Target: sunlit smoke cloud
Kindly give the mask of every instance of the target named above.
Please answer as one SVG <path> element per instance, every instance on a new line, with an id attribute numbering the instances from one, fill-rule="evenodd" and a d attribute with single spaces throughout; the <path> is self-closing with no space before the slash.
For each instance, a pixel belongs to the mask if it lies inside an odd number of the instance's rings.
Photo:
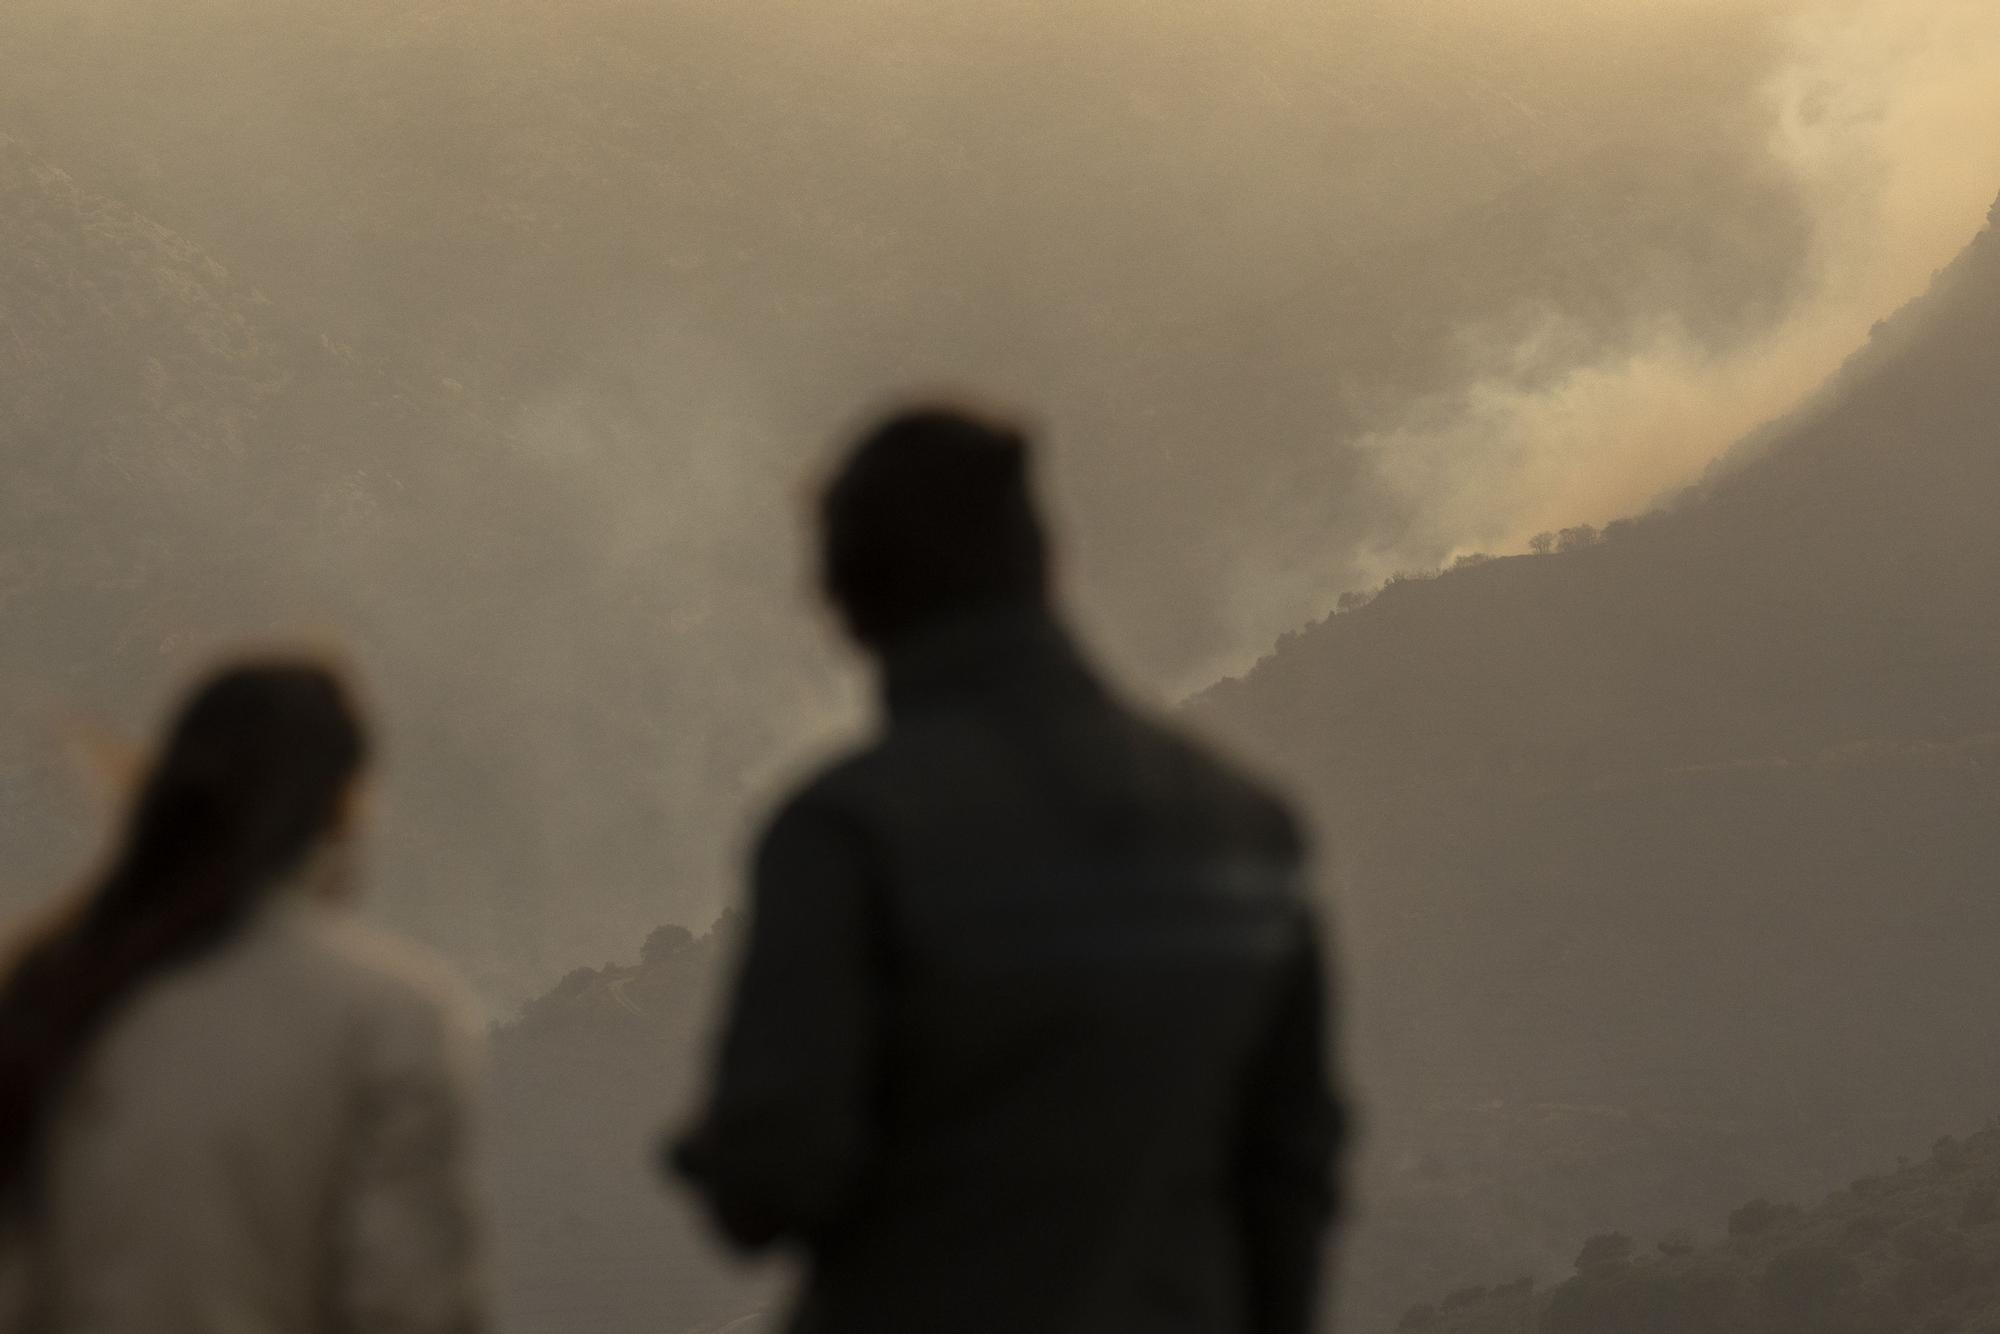
<path id="1" fill-rule="evenodd" d="M 603 363 L 594 382 L 569 386 L 531 402 L 516 429 L 515 444 L 547 484 L 543 505 L 573 520 L 578 553 L 553 553 L 541 582 L 518 591 L 555 621 L 580 604 L 599 616 L 615 606 L 627 632 L 524 637 L 516 672 L 518 716 L 534 721 L 533 786 L 551 796 L 532 818 L 556 865 L 589 869 L 618 835 L 597 825 L 607 743 L 629 747 L 617 762 L 644 773 L 645 798 L 675 855 L 635 877 L 579 934 L 601 939 L 607 917 L 631 940 L 658 924 L 663 881 L 683 915 L 700 926 L 724 906 L 747 829 L 745 796 L 779 787 L 802 760 L 851 731 L 858 709 L 856 676 L 815 618 L 805 524 L 811 472 L 798 457 L 814 435 L 788 402 L 780 371 L 680 322 L 662 319 L 630 332 L 627 359 Z M 630 659 L 611 666 L 600 661 L 608 641 L 629 645 Z M 614 737 L 593 716 L 623 717 Z M 577 587 L 577 570 L 589 570 L 591 586 Z"/>
<path id="2" fill-rule="evenodd" d="M 354 461 L 409 492 L 377 496 L 386 540 L 331 540 L 280 571 L 365 624 L 395 746 L 383 866 L 389 911 L 522 992 L 575 962 L 614 957 L 662 919 L 704 925 L 727 900 L 747 829 L 781 781 L 863 712 L 806 585 L 803 492 L 830 431 L 910 383 L 962 383 L 1046 421 L 1069 587 L 1091 640 L 1141 690 L 1198 691 L 1373 579 L 1644 507 L 1811 390 L 1970 236 L 1997 182 L 1992 0 L 1352 0 L 1160 5 L 1149 0 L 1013 0 L 985 7 L 860 0 L 830 6 L 561 4 L 308 5 L 325 23 L 270 23 L 257 6 L 104 4 L 105 23 L 81 27 L 62 0 L 0 4 L 0 129 L 145 205 L 269 294 L 272 328 L 403 338 L 369 354 L 415 379 L 442 373 L 505 438 L 459 472 L 452 452 Z M 241 500 L 223 487 L 201 492 L 203 531 L 234 532 Z M 62 678 L 49 652 L 24 642 L 11 670 Z"/>
<path id="3" fill-rule="evenodd" d="M 1746 345 L 1718 348 L 1670 319 L 1640 333 L 1636 346 L 1600 360 L 1576 360 L 1563 311 L 1546 310 L 1527 336 L 1489 336 L 1489 372 L 1364 443 L 1383 482 L 1420 517 L 1410 530 L 1360 551 L 1360 567 L 1377 578 L 1466 550 L 1517 550 L 1533 532 L 1627 516 L 1687 482 L 1740 438 L 1796 405 L 1866 341 L 1872 324 L 1918 294 L 1980 227 L 2000 172 L 2000 8 L 1982 0 L 1845 0 L 1800 11 L 1783 25 L 1788 59 L 1765 85 L 1772 162 L 1793 180 L 1812 218 L 1807 288 L 1781 320 Z"/>

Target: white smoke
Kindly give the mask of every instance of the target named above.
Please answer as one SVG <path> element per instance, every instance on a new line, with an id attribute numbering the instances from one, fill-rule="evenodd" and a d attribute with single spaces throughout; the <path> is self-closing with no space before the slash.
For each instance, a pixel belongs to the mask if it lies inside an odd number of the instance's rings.
<path id="1" fill-rule="evenodd" d="M 1362 553 L 1363 567 L 1377 577 L 1461 551 L 1519 549 L 1533 532 L 1626 516 L 1694 478 L 1741 437 L 1796 405 L 1866 341 L 1871 325 L 1917 295 L 1981 227 L 2000 172 L 2000 7 L 1983 0 L 1838 0 L 1805 7 L 1783 21 L 1786 60 L 1764 87 L 1771 165 L 1793 183 L 1811 218 L 1808 284 L 1783 318 L 1745 344 L 1720 348 L 1670 319 L 1642 332 L 1636 345 L 1601 359 L 1576 359 L 1564 312 L 1546 310 L 1528 337 L 1489 338 L 1489 371 L 1401 426 L 1362 441 L 1382 480 L 1419 518 L 1411 529 Z"/>

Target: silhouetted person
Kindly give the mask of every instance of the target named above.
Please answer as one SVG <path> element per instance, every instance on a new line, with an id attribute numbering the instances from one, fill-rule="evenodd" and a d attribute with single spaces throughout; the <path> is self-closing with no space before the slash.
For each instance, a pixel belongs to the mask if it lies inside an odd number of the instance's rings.
<path id="1" fill-rule="evenodd" d="M 267 662 L 221 672 L 187 703 L 141 791 L 108 869 L 73 913 L 29 941 L 0 987 L 0 1329 L 45 1334 L 468 1334 L 484 1324 L 465 1125 L 477 1042 L 469 1008 L 441 967 L 350 917 L 344 836 L 365 753 L 364 733 L 340 683 L 314 665 Z"/>
<path id="2" fill-rule="evenodd" d="M 791 1327 L 800 1334 L 1292 1334 L 1310 1326 L 1343 1124 L 1329 1081 L 1320 949 L 1302 881 L 1300 832 L 1284 806 L 1194 745 L 1125 706 L 1101 684 L 1049 607 L 1048 555 L 1030 491 L 1025 438 L 1007 425 L 940 409 L 897 416 L 863 439 L 823 504 L 825 588 L 856 639 L 880 661 L 888 718 L 882 737 L 793 796 L 764 834 L 755 861 L 749 937 L 706 1112 L 675 1156 L 740 1247 L 796 1242 L 810 1261 Z"/>

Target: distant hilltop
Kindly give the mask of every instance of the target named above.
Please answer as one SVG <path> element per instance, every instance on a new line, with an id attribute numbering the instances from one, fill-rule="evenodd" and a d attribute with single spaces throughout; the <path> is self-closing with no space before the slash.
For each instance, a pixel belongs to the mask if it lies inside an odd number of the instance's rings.
<path id="1" fill-rule="evenodd" d="M 1252 671 L 1195 699 L 1190 713 L 1308 794 L 1342 928 L 1354 1013 L 1347 1036 L 1375 1127 L 1365 1188 L 1385 1219 L 1353 1237 L 1344 1268 L 1361 1311 L 1378 1310 L 1431 1266 L 1433 1292 L 1516 1264 L 1533 1273 L 1608 1215 L 1657 1229 L 1762 1189 L 1802 1197 L 1999 1104 L 2000 898 L 1992 892 L 2000 845 L 2000 241 L 1991 227 L 1797 412 L 1756 434 L 1698 485 L 1652 514 L 1550 543 L 1547 554 L 1487 560 L 1409 580 L 1291 637 Z M 1646 1131 L 1615 1142 L 1592 1131 L 1588 1172 L 1567 1166 L 1539 1128 L 1428 1112 L 1427 1107 L 1494 1104 L 1611 1105 L 1744 1127 L 1747 1139 L 1706 1149 Z M 1442 1157 L 1446 1186 L 1415 1165 Z M 1422 1223 L 1395 1202 L 1423 1200 Z"/>
<path id="2" fill-rule="evenodd" d="M 1680 1229 L 1647 1244 L 1623 1233 L 1603 1233 L 1581 1243 L 1572 1277 L 1549 1286 L 1526 1277 L 1492 1286 L 1472 1285 L 1409 1309 L 1393 1327 L 1402 1334 L 1627 1334 L 1640 1329 L 1656 1334 L 1880 1334 L 1949 1331 L 1982 1334 L 2000 1325 L 2000 1130 L 1993 1124 L 1966 1139 L 1942 1138 L 1927 1157 L 1885 1174 L 1862 1177 L 1809 1208 L 1754 1199 L 1728 1213 L 1722 1235 L 1704 1241 Z"/>

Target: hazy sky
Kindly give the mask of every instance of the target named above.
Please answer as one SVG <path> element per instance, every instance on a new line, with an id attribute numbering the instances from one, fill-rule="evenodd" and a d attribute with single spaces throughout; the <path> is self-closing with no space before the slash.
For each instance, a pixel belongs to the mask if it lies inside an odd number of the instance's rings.
<path id="1" fill-rule="evenodd" d="M 494 425 L 486 453 L 409 467 L 356 441 L 356 476 L 399 475 L 405 524 L 386 539 L 300 557 L 300 626 L 365 623 L 399 756 L 384 852 L 395 914 L 500 975 L 510 991 L 578 959 L 620 954 L 651 923 L 713 915 L 747 817 L 775 779 L 856 718 L 857 689 L 811 612 L 801 527 L 810 478 L 840 430 L 903 389 L 965 386 L 1042 420 L 1072 586 L 1094 640 L 1144 687 L 1170 697 L 1242 668 L 1349 590 L 1474 549 L 1517 550 L 1533 532 L 1639 510 L 1814 387 L 1977 231 L 2000 182 L 2000 8 L 1985 0 L 1350 0 L 1066 0 L 616 3 L 612 0 L 306 3 L 17 0 L 0 13 L 0 131 L 195 243 L 303 339 L 459 392 Z M 429 845 L 436 865 L 502 836 L 514 840 L 445 896 L 407 849 Z M 160 659 L 183 671 L 242 629 L 222 619 Z M 505 912 L 465 911 L 490 875 L 517 878 Z M 166 689 L 137 700 L 73 702 L 135 726 Z"/>
<path id="2" fill-rule="evenodd" d="M 1796 6 L 1690 3 L 1559 7 L 1247 6 L 1221 21 L 1209 6 L 1080 5 L 1067 26 L 1018 23 L 1031 4 L 918 23 L 913 55 L 824 92 L 860 145 L 834 147 L 889 204 L 825 203 L 828 238 L 784 250 L 757 274 L 795 300 L 805 335 L 663 311 L 615 342 L 610 375 L 588 374 L 542 397 L 526 424 L 634 580 L 671 569 L 688 638 L 672 678 L 707 747 L 701 765 L 669 767 L 662 781 L 696 805 L 711 775 L 749 757 L 752 793 L 850 723 L 852 695 L 826 694 L 795 668 L 819 654 L 796 536 L 803 481 L 837 429 L 897 385 L 968 385 L 1038 413 L 1049 427 L 1051 490 L 1067 523 L 1072 582 L 1094 636 L 1123 668 L 1170 695 L 1239 669 L 1350 589 L 1469 550 L 1519 550 L 1536 530 L 1627 515 L 1689 481 L 1736 440 L 1808 393 L 1973 236 L 2000 184 L 2000 77 L 2000 11 L 1973 0 Z M 957 173 L 903 175 L 868 136 L 888 124 L 960 162 Z M 847 272 L 861 253 L 863 290 L 814 309 L 819 274 Z M 1552 52 L 1545 85 L 1521 71 Z M 1437 232 L 1405 257 L 1398 236 Z"/>
<path id="3" fill-rule="evenodd" d="M 892 202 L 884 208 L 837 197 L 838 182 L 798 203 L 820 209 L 831 234 L 770 256 L 759 277 L 805 304 L 815 275 L 860 263 L 891 293 L 825 314 L 903 327 L 840 350 L 662 309 L 656 349 L 641 331 L 625 381 L 656 405 L 701 492 L 725 522 L 802 471 L 799 439 L 903 384 L 970 384 L 1046 417 L 1056 453 L 1055 490 L 1070 507 L 1082 596 L 1129 665 L 1176 690 L 1250 659 L 1345 590 L 1470 549 L 1519 549 L 1531 532 L 1640 509 L 1690 478 L 1748 429 L 1786 410 L 1863 342 L 1872 322 L 1920 291 L 1981 223 L 2000 181 L 2000 148 L 1979 131 L 2000 111 L 2000 10 L 1975 0 L 1684 0 L 1663 4 L 1079 4 L 1062 12 L 1027 2 L 944 12 L 884 2 L 845 7 L 837 31 L 802 21 L 777 36 L 756 28 L 774 12 L 751 7 L 734 35 L 770 58 L 828 63 L 810 90 L 834 150 Z M 1653 171 L 1692 195 L 1624 213 L 1614 192 Z M 1548 232 L 1482 259 L 1481 212 Z M 603 387 L 595 375 L 555 391 L 539 426 L 576 411 Z M 1769 284 L 1774 299 L 1730 309 L 1703 285 Z M 1343 306 L 1406 297 L 1412 328 Z M 912 144 L 957 156 L 954 175 L 911 169 Z M 1395 252 L 1411 233 L 1438 232 L 1438 253 L 1410 261 Z M 656 530 L 658 493 L 641 489 L 634 524 Z M 1409 262 L 1407 291 L 1364 285 Z M 1408 356 L 1381 356 L 1370 340 L 1415 339 Z M 1492 273 L 1522 248 L 1518 287 Z M 1654 232 L 1621 236 L 1617 229 L 1665 214 Z"/>
<path id="4" fill-rule="evenodd" d="M 741 849 L 785 782 L 864 724 L 867 683 L 812 600 L 807 520 L 813 482 L 844 433 L 902 394 L 963 388 L 1042 424 L 1065 583 L 1089 640 L 1140 694 L 1168 702 L 1242 671 L 1353 589 L 1648 508 L 1815 390 L 1978 232 L 2000 183 L 2000 0 L 0 0 L 0 318 L 0 516 L 57 517 L 0 539 L 1 914 L 74 881 L 111 825 L 119 768 L 189 676 L 246 641 L 294 633 L 354 650 L 384 743 L 368 836 L 374 911 L 447 952 L 502 1016 L 573 968 L 632 958 L 661 923 L 704 928 L 740 896 Z M 1598 754 L 1625 710 L 1552 689 L 1533 715 L 1482 660 L 1456 713 L 1427 693 L 1355 746 L 1325 700 L 1300 696 L 1283 723 L 1365 768 L 1383 818 L 1382 874 L 1342 905 L 1356 984 L 1356 1046 L 1423 1095 L 1379 1118 L 1415 1143 L 1473 1083 L 1733 1084 L 1688 1011 L 1770 1021 L 1768 1048 L 1736 1031 L 1722 1049 L 1771 1053 L 1742 1085 L 1773 1091 L 1796 1033 L 1843 1041 L 1806 985 L 1847 965 L 1890 977 L 1914 934 L 1816 952 L 1844 921 L 1919 925 L 1903 894 L 1824 916 L 1812 826 L 1839 785 L 1787 754 L 1769 806 L 1734 807 L 1731 785 L 1557 799 L 1453 809 L 1420 797 L 1521 753 Z M 1572 1140 L 1519 1179 L 1547 1185 L 1566 1271 L 1574 1200 L 1617 1198 L 1588 1155 L 1607 1125 L 1536 1111 L 1511 1133 Z M 1668 1052 L 1599 1059 L 1618 1034 L 1548 981 L 1559 974 L 1658 1018 Z M 1615 892 L 1611 840 L 1678 845 L 1714 803 L 1720 840 Z M 1509 1201 L 1487 1220 L 1513 1255 L 1540 1244 L 1482 1148 L 1450 1168 Z M 1866 1020 L 1883 1053 L 1941 1059 L 1885 1006 Z M 1843 640 L 1858 584 L 1849 571 L 1800 654 Z M 566 1208 L 556 1223 L 602 1283 L 612 1252 Z M 1438 786 L 1375 782 L 1385 755 L 1415 771 L 1440 753 Z M 1770 937 L 1730 926 L 1719 967 L 1700 924 L 1771 920 Z M 1758 709 L 1697 696 L 1719 735 Z M 1520 717 L 1531 744 L 1485 746 L 1493 716 Z M 1424 1232 L 1394 1230 L 1375 1257 L 1422 1258 Z M 1978 976 L 1977 938 L 1953 927 L 1955 975 Z M 1668 916 L 1694 968 L 1654 963 Z M 1676 875 L 1731 911 L 1690 916 Z M 1514 1111 L 1480 1096 L 1479 1140 Z M 1925 849 L 1948 882 L 1965 842 Z M 1884 587 L 1924 562 L 1868 561 Z M 1752 838 L 1765 809 L 1801 837 Z M 1841 1070 L 1814 1102 L 1837 1122 Z M 528 1170 L 567 1175 L 564 1147 Z M 1633 1121 L 1664 1156 L 1663 1122 Z"/>

